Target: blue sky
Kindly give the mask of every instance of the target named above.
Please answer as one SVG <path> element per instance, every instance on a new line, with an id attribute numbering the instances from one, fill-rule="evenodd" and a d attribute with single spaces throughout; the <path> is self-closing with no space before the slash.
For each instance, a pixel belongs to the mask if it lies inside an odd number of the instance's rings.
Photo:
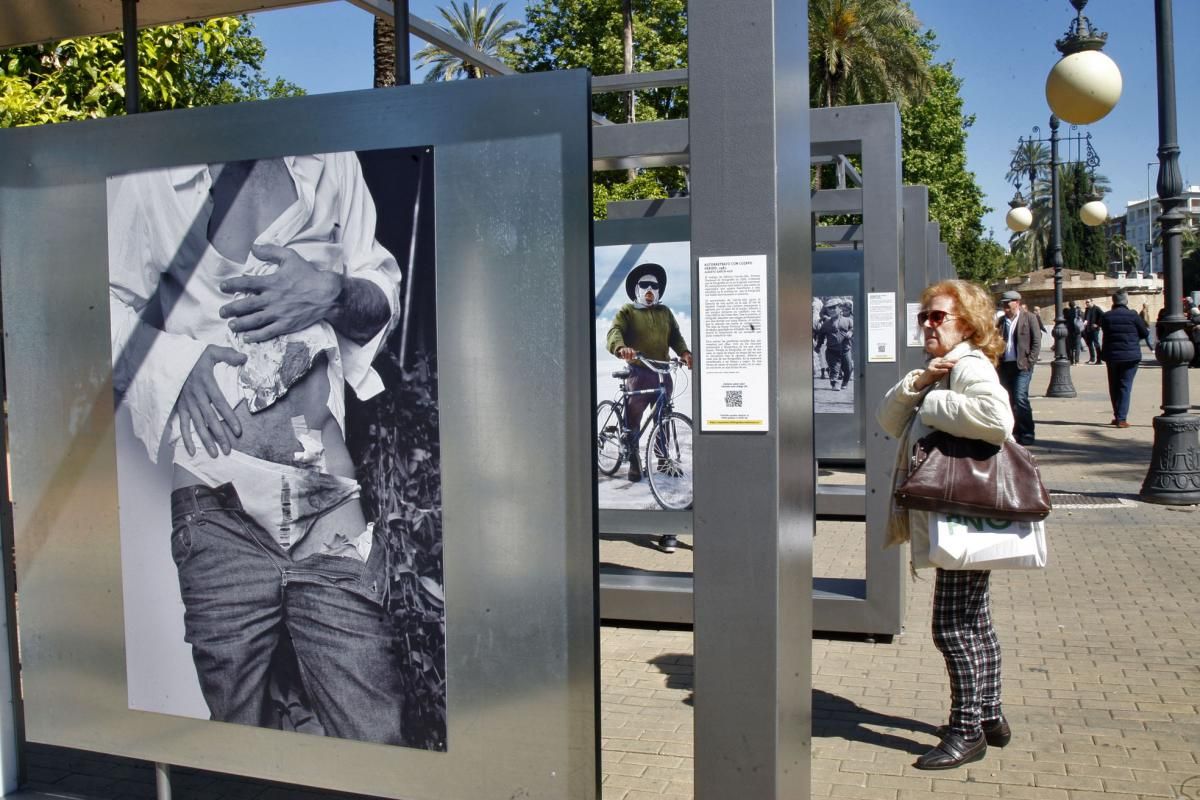
<path id="1" fill-rule="evenodd" d="M 940 61 L 954 60 L 956 74 L 964 80 L 962 92 L 967 113 L 977 116 L 968 138 L 968 163 L 986 193 L 986 203 L 994 209 L 983 222 L 1003 244 L 1008 236 L 1003 220 L 1013 189 L 1003 180 L 1017 139 L 1037 124 L 1047 136 L 1049 113 L 1044 97 L 1045 76 L 1059 57 L 1053 42 L 1063 34 L 1075 13 L 1066 0 L 909 0 L 924 25 L 938 33 Z M 1110 36 L 1105 51 L 1120 67 L 1125 82 L 1121 101 L 1108 117 L 1086 128 L 1102 161 L 1099 171 L 1109 178 L 1114 191 L 1105 199 L 1113 215 L 1123 213 L 1125 204 L 1147 195 L 1147 162 L 1157 161 L 1157 123 L 1153 3 L 1148 0 L 1092 0 L 1085 10 L 1094 24 Z M 255 14 L 256 31 L 268 45 L 267 72 L 285 76 L 314 94 L 371 87 L 371 16 L 346 2 L 334 2 Z M 1184 177 L 1189 184 L 1200 184 L 1200 50 L 1195 46 L 1194 33 L 1200 30 L 1200 0 L 1178 0 L 1174 3 L 1179 141 Z M 411 12 L 431 21 L 440 21 L 435 0 L 410 0 Z M 509 0 L 507 17 L 523 19 L 524 0 Z M 1149 170 L 1150 193 L 1155 194 L 1156 165 Z M 424 44 L 414 38 L 411 46 L 414 52 Z"/>

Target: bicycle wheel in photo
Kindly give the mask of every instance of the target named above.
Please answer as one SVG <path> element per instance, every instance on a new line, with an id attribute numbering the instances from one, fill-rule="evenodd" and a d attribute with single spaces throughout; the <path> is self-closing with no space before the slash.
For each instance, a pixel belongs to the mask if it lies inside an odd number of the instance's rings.
<path id="1" fill-rule="evenodd" d="M 673 412 L 651 427 L 650 434 L 646 447 L 645 469 L 653 496 L 665 510 L 684 510 L 691 507 L 693 496 L 692 476 L 693 456 L 693 427 L 690 418 L 678 412 Z"/>
<path id="2" fill-rule="evenodd" d="M 610 476 L 616 473 L 624 459 L 621 444 L 622 429 L 619 410 L 614 402 L 606 400 L 598 404 L 596 414 L 596 456 L 598 469 L 602 474 Z"/>

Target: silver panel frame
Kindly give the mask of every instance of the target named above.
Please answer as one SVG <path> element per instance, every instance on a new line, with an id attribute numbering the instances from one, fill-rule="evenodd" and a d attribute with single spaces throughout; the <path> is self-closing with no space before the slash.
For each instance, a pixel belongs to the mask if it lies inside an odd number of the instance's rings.
<path id="1" fill-rule="evenodd" d="M 592 449 L 593 416 L 589 105 L 588 75 L 579 71 L 329 95 L 0 132 L 0 238 L 10 417 L 25 716 L 29 740 L 299 784 L 413 800 L 472 800 L 483 796 L 593 799 L 599 792 L 595 506 Z M 436 753 L 127 710 L 107 290 L 105 175 L 178 164 L 416 145 L 435 146 L 440 389 L 447 608 L 448 752 Z M 549 300 L 539 314 L 525 313 L 533 285 Z"/>
<path id="2" fill-rule="evenodd" d="M 903 186 L 903 292 L 903 298 L 897 302 L 907 333 L 906 304 L 918 302 L 925 287 L 934 283 L 929 280 L 927 247 L 925 228 L 929 221 L 928 198 L 928 186 Z M 902 372 L 925 367 L 925 358 L 923 347 L 913 347 L 906 345 L 906 335 L 901 338 Z"/>
<path id="3" fill-rule="evenodd" d="M 897 301 L 895 340 L 896 362 L 861 364 L 861 382 L 866 400 L 861 419 L 863 449 L 862 454 L 831 453 L 830 458 L 863 458 L 866 473 L 859 513 L 866 521 L 865 580 L 819 578 L 814 579 L 813 624 L 818 630 L 890 636 L 903 631 L 908 552 L 900 547 L 884 548 L 890 511 L 891 471 L 896 444 L 880 427 L 874 416 L 874 405 L 899 379 L 905 351 L 906 332 L 902 313 L 904 292 L 903 274 L 901 130 L 897 107 L 891 103 L 812 110 L 811 154 L 818 157 L 861 153 L 863 189 L 817 191 L 813 207 L 827 213 L 863 213 L 863 292 L 895 292 Z M 822 417 L 822 430 L 837 423 L 832 414 Z M 856 490 L 848 486 L 840 488 L 839 502 Z M 849 502 L 836 503 L 843 511 Z"/>

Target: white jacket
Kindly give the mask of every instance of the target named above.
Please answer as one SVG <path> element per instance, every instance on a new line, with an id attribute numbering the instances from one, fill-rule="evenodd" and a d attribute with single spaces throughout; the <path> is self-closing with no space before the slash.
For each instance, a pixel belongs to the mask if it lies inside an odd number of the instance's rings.
<path id="1" fill-rule="evenodd" d="M 912 449 L 916 442 L 935 429 L 960 437 L 976 439 L 999 445 L 1011 437 L 1014 421 L 1009 398 L 990 360 L 969 342 L 961 342 L 945 356 L 957 360 L 948 377 L 920 391 L 913 387 L 922 370 L 913 370 L 906 375 L 886 394 L 876 412 L 877 419 L 885 432 L 899 442 L 892 484 L 893 490 L 907 477 Z M 911 562 L 915 569 L 934 567 L 929 561 L 928 514 L 922 511 L 907 511 L 895 505 L 893 498 L 888 528 L 887 547 L 911 540 Z"/>

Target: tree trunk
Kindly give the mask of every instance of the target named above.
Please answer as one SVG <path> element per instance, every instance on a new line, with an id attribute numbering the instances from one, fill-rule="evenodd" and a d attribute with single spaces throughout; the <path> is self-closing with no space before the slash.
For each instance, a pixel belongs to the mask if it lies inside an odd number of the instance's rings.
<path id="1" fill-rule="evenodd" d="M 374 88 L 393 86 L 396 84 L 395 63 L 396 54 L 395 43 L 395 30 L 393 24 L 377 16 L 374 19 L 373 38 Z"/>
<path id="2" fill-rule="evenodd" d="M 633 21 L 632 0 L 622 0 L 624 34 L 623 38 L 624 74 L 632 74 L 634 62 L 633 37 Z M 636 123 L 636 93 L 632 90 L 627 93 L 626 102 L 626 123 Z M 636 169 L 630 168 L 628 172 L 628 178 L 631 182 L 637 177 Z"/>

